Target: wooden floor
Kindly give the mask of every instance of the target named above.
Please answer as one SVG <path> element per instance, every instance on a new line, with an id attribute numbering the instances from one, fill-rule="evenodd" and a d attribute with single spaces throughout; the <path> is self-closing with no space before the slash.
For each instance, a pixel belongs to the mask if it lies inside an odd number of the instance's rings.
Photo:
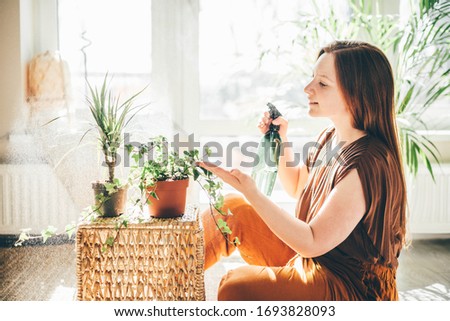
<path id="1" fill-rule="evenodd" d="M 419 240 L 413 241 L 410 247 L 402 252 L 400 259 L 400 263 L 397 275 L 397 281 L 400 292 L 400 298 L 403 300 L 429 300 L 443 300 L 450 301 L 450 238 L 442 239 Z"/>
<path id="2" fill-rule="evenodd" d="M 0 300 L 4 301 L 65 300 L 75 300 L 75 252 L 73 243 L 64 245 L 40 246 L 16 248 L 0 248 Z M 413 240 L 411 248 L 403 251 L 397 276 L 400 300 L 445 300 L 450 301 L 450 238 L 444 239 Z M 238 255 L 232 255 L 205 272 L 205 283 L 207 300 L 216 300 L 217 286 L 222 276 L 228 270 L 244 264 Z"/>

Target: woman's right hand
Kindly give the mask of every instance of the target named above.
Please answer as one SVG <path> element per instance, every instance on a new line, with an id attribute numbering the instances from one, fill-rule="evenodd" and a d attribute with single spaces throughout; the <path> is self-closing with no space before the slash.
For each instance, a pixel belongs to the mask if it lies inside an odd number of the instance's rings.
<path id="1" fill-rule="evenodd" d="M 261 133 L 264 134 L 269 130 L 269 127 L 271 123 L 280 126 L 279 133 L 280 137 L 285 139 L 287 135 L 288 121 L 288 120 L 281 116 L 275 119 L 276 120 L 271 120 L 269 112 L 264 112 L 263 116 L 258 124 L 258 127 Z"/>

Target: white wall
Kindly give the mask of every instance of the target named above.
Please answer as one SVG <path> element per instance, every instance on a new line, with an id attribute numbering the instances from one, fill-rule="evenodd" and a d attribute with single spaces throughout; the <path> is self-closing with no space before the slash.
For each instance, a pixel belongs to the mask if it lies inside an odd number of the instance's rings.
<path id="1" fill-rule="evenodd" d="M 5 155 L 8 145 L 7 135 L 13 129 L 24 125 L 24 119 L 29 111 L 25 103 L 26 93 L 26 70 L 27 64 L 33 56 L 40 52 L 57 49 L 57 0 L 1 0 L 0 5 L 0 89 L 0 158 Z"/>
<path id="2" fill-rule="evenodd" d="M 20 34 L 21 30 L 20 19 L 20 0 L 2 0 L 0 3 L 0 61 L 0 125 L 0 158 L 3 156 L 7 147 L 7 136 L 14 125 L 16 119 L 24 107 L 24 79 L 21 49 L 21 38 Z"/>

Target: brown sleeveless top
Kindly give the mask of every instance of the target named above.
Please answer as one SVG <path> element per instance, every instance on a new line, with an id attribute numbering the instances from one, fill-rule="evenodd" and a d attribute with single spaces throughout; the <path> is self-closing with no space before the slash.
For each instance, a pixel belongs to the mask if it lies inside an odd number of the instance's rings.
<path id="1" fill-rule="evenodd" d="M 352 169 L 356 169 L 363 187 L 366 205 L 366 211 L 362 219 L 348 237 L 340 244 L 326 254 L 313 258 L 295 258 L 302 261 L 303 269 L 323 271 L 329 281 L 330 294 L 328 300 L 398 300 L 398 295 L 395 278 L 399 255 L 403 244 L 404 232 L 404 214 L 398 201 L 403 189 L 400 170 L 395 167 L 391 153 L 381 141 L 368 135 L 360 138 L 339 150 L 338 155 L 325 151 L 330 150 L 330 143 L 334 136 L 334 128 L 325 130 L 320 136 L 316 148 L 310 153 L 306 163 L 309 171 L 308 181 L 297 205 L 297 217 L 307 223 L 316 216 L 331 191 Z"/>

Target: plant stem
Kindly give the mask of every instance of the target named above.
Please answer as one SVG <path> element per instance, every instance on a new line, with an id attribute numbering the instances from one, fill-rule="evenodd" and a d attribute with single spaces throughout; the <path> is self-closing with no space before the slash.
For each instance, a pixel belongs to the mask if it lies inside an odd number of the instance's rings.
<path id="1" fill-rule="evenodd" d="M 109 161 L 107 157 L 105 157 L 105 161 L 108 167 L 109 175 L 109 180 L 107 180 L 111 183 L 113 183 L 114 179 L 114 170 L 116 163 L 116 161 L 114 157 L 113 160 Z"/>

